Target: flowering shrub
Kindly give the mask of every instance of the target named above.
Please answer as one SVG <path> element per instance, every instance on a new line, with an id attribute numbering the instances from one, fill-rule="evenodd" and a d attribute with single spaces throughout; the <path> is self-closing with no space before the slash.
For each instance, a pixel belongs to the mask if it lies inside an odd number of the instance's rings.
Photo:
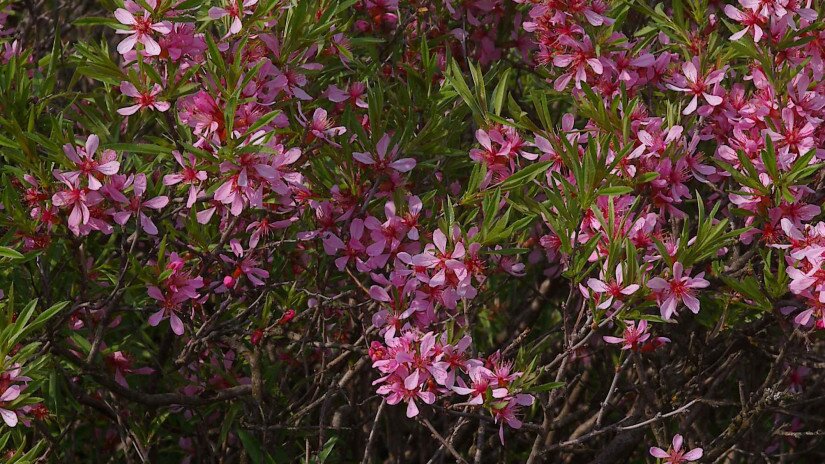
<path id="1" fill-rule="evenodd" d="M 810 0 L 742 0 L 738 3 L 533 0 L 414 1 L 378 0 L 116 0 L 101 2 L 0 2 L 0 160 L 0 452 L 10 462 L 168 462 L 670 462 L 821 462 L 825 309 L 825 25 L 821 5 Z"/>

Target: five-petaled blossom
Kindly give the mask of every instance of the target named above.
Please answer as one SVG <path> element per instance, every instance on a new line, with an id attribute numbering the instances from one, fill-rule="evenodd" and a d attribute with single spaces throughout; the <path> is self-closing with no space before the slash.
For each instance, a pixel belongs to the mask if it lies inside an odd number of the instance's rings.
<path id="1" fill-rule="evenodd" d="M 683 441 L 683 437 L 679 434 L 677 434 L 673 437 L 671 447 L 666 451 L 658 447 L 651 447 L 649 452 L 652 456 L 660 459 L 664 459 L 664 464 L 679 464 L 698 461 L 703 455 L 703 448 L 695 448 L 688 451 L 682 449 Z"/>
<path id="2" fill-rule="evenodd" d="M 213 7 L 209 9 L 208 14 L 210 18 L 216 20 L 228 16 L 232 21 L 229 30 L 229 35 L 234 35 L 241 31 L 242 27 L 242 23 L 241 18 L 246 15 L 252 14 L 251 8 L 258 3 L 258 0 L 244 0 L 242 3 L 238 0 L 229 0 L 227 5 L 224 7 Z"/>
<path id="3" fill-rule="evenodd" d="M 151 90 L 142 92 L 137 89 L 133 84 L 127 81 L 123 81 L 120 86 L 121 92 L 125 95 L 134 98 L 137 104 L 118 109 L 118 113 L 125 116 L 131 115 L 144 108 L 148 108 L 163 112 L 167 111 L 170 107 L 170 103 L 163 101 L 157 101 L 157 95 L 164 89 L 158 84 L 154 84 Z"/>
<path id="4" fill-rule="evenodd" d="M 153 33 L 168 34 L 172 31 L 172 27 L 171 23 L 167 21 L 155 22 L 152 17 L 152 12 L 157 8 L 157 0 L 146 0 L 146 3 L 153 11 L 149 11 L 143 10 L 141 15 L 142 8 L 133 2 L 127 2 L 127 8 L 118 8 L 114 14 L 116 18 L 120 23 L 129 27 L 126 29 L 120 29 L 115 32 L 119 34 L 128 34 L 128 36 L 119 43 L 117 48 L 118 52 L 124 55 L 131 51 L 134 47 L 136 43 L 141 43 L 144 48 L 144 53 L 149 56 L 156 56 L 161 54 L 161 48 L 157 41 L 153 38 Z"/>
<path id="5" fill-rule="evenodd" d="M 708 287 L 711 284 L 703 278 L 704 272 L 699 273 L 694 278 L 687 275 L 683 275 L 684 271 L 682 264 L 676 261 L 673 266 L 673 275 L 670 280 L 666 280 L 660 277 L 653 278 L 648 281 L 647 286 L 654 291 L 657 297 L 662 317 L 666 319 L 671 319 L 676 310 L 678 303 L 682 302 L 695 314 L 699 313 L 700 305 L 699 301 L 695 296 L 695 290 Z"/>
<path id="6" fill-rule="evenodd" d="M 393 170 L 402 173 L 412 170 L 416 165 L 416 160 L 413 158 L 405 158 L 394 160 L 399 150 L 398 144 L 388 153 L 389 144 L 391 140 L 389 134 L 385 134 L 379 141 L 376 146 L 376 154 L 365 152 L 353 152 L 353 157 L 356 161 L 369 166 L 377 171 Z"/>
<path id="7" fill-rule="evenodd" d="M 604 336 L 603 338 L 605 342 L 613 344 L 622 344 L 621 350 L 626 350 L 631 349 L 635 350 L 650 337 L 648 330 L 648 324 L 646 320 L 640 320 L 637 326 L 635 321 L 625 321 L 626 328 L 625 326 L 622 337 L 608 336 Z"/>
<path id="8" fill-rule="evenodd" d="M 73 183 L 77 180 L 79 176 L 85 176 L 87 180 L 87 185 L 90 190 L 98 190 L 103 186 L 98 176 L 108 176 L 116 174 L 120 168 L 120 164 L 116 159 L 116 153 L 112 150 L 104 150 L 98 161 L 94 157 L 99 145 L 99 137 L 93 134 L 88 137 L 83 147 L 76 147 L 70 143 L 63 146 L 63 150 L 66 156 L 76 165 L 78 169 L 74 171 L 64 172 L 62 174 L 69 182 Z"/>
<path id="9" fill-rule="evenodd" d="M 170 202 L 168 196 L 158 196 L 148 200 L 143 199 L 147 186 L 147 180 L 145 174 L 141 173 L 134 177 L 133 186 L 133 195 L 131 199 L 126 200 L 122 210 L 113 213 L 113 219 L 119 224 L 124 226 L 133 214 L 137 216 L 140 228 L 150 235 L 156 235 L 158 230 L 152 219 L 146 213 L 146 209 L 160 210 Z"/>
<path id="10" fill-rule="evenodd" d="M 717 106 L 723 103 L 723 98 L 712 93 L 712 86 L 719 83 L 723 79 L 725 74 L 724 70 L 716 70 L 711 72 L 704 76 L 699 76 L 699 59 L 695 58 L 691 61 L 686 61 L 682 66 L 682 75 L 676 75 L 672 83 L 666 86 L 672 90 L 688 93 L 692 98 L 688 105 L 683 111 L 684 116 L 692 113 L 696 110 L 698 103 L 698 97 L 701 95 L 710 106 Z"/>
<path id="11" fill-rule="evenodd" d="M 604 270 L 600 273 L 601 280 L 593 278 L 588 278 L 587 283 L 588 287 L 598 294 L 606 295 L 606 299 L 598 305 L 598 309 L 605 309 L 611 306 L 615 300 L 621 301 L 625 297 L 633 294 L 641 287 L 637 284 L 623 285 L 623 268 L 621 262 L 616 266 L 615 273 L 615 279 L 610 280 L 606 279 Z"/>

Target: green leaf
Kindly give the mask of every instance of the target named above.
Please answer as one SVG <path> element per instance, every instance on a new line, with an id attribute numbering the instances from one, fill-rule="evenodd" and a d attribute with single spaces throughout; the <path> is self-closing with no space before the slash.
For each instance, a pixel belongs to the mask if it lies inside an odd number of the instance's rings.
<path id="1" fill-rule="evenodd" d="M 108 17 L 92 17 L 90 16 L 77 19 L 71 22 L 73 25 L 81 27 L 104 26 L 108 26 L 115 29 L 126 29 L 127 27 L 115 19 Z"/>
<path id="2" fill-rule="evenodd" d="M 627 194 L 633 192 L 633 188 L 626 186 L 612 186 L 608 187 L 605 187 L 599 190 L 598 193 L 599 196 L 615 196 Z"/>
<path id="3" fill-rule="evenodd" d="M 15 250 L 11 248 L 0 246 L 0 257 L 3 257 L 13 259 L 23 259 L 24 255 Z"/>
<path id="4" fill-rule="evenodd" d="M 172 149 L 168 147 L 152 144 L 122 143 L 111 143 L 103 145 L 104 148 L 111 149 L 127 153 L 150 154 L 158 155 L 161 154 L 167 154 L 171 153 Z"/>
<path id="5" fill-rule="evenodd" d="M 563 387 L 565 384 L 565 382 L 550 382 L 528 389 L 532 393 L 540 393 L 545 392 Z"/>
<path id="6" fill-rule="evenodd" d="M 323 449 L 319 452 L 318 457 L 318 463 L 320 464 L 326 462 L 334 448 L 339 438 L 334 436 L 327 440 L 327 441 L 324 445 Z"/>
<path id="7" fill-rule="evenodd" d="M 447 75 L 448 81 L 450 84 L 456 91 L 470 108 L 478 123 L 481 123 L 485 121 L 485 113 L 473 94 L 463 77 L 462 72 L 456 61 L 452 60 L 450 64 L 449 71 L 450 71 Z"/>
<path id="8" fill-rule="evenodd" d="M 503 106 L 507 88 L 508 78 L 510 73 L 510 69 L 507 69 L 502 75 L 496 87 L 493 92 L 492 99 L 493 112 L 496 116 L 500 116 Z"/>
<path id="9" fill-rule="evenodd" d="M 553 162 L 547 161 L 533 164 L 517 172 L 502 182 L 499 186 L 502 190 L 510 190 L 525 185 L 548 170 L 552 166 Z"/>
<path id="10" fill-rule="evenodd" d="M 777 179 L 779 176 L 777 165 L 776 155 L 773 143 L 770 137 L 765 137 L 766 149 L 761 152 L 761 157 L 764 166 L 766 170 L 772 179 Z"/>
<path id="11" fill-rule="evenodd" d="M 239 428 L 237 431 L 238 436 L 242 443 L 244 448 L 254 464 L 264 464 L 264 453 L 258 440 L 245 430 Z"/>

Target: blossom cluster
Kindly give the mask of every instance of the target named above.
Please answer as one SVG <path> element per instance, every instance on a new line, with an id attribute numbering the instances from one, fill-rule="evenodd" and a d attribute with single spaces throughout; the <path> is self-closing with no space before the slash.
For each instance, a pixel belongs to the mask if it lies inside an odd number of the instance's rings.
<path id="1" fill-rule="evenodd" d="M 530 395 L 518 392 L 517 380 L 522 374 L 512 370 L 512 363 L 502 360 L 499 351 L 484 359 L 472 358 L 468 352 L 472 340 L 466 336 L 454 344 L 446 343 L 447 333 L 438 336 L 431 331 L 424 334 L 408 331 L 400 336 L 387 334 L 383 343 L 376 341 L 370 346 L 370 356 L 373 360 L 373 366 L 384 375 L 372 383 L 379 384 L 378 393 L 385 396 L 387 403 L 392 405 L 403 401 L 407 403 L 406 417 L 416 417 L 419 413 L 416 400 L 432 405 L 437 398 L 454 394 L 469 395 L 465 403 L 471 405 L 483 405 L 489 409 L 495 421 L 500 424 L 499 432 L 500 440 L 504 443 L 504 424 L 516 429 L 522 426 L 517 416 L 519 408 L 533 404 L 534 397 Z"/>
<path id="2" fill-rule="evenodd" d="M 0 9 L 0 84 L 0 126 L 12 136 L 0 136 L 0 285 L 0 359 L 8 358 L 0 377 L 0 441 L 26 446 L 21 426 L 51 417 L 38 396 L 70 395 L 102 417 L 90 428 L 113 451 L 138 454 L 172 447 L 193 463 L 211 453 L 232 461 L 241 452 L 275 461 L 275 447 L 322 462 L 341 435 L 372 427 L 366 446 L 340 456 L 368 461 L 374 452 L 405 460 L 431 457 L 372 443 L 381 421 L 402 414 L 438 440 L 434 454 L 455 453 L 466 421 L 477 421 L 476 461 L 485 454 L 485 427 L 495 424 L 504 460 L 530 456 L 530 463 L 566 448 L 651 424 L 657 439 L 685 410 L 674 403 L 694 394 L 721 405 L 719 383 L 691 377 L 695 372 L 738 372 L 694 351 L 699 340 L 733 350 L 767 332 L 789 347 L 825 327 L 825 230 L 821 206 L 825 189 L 825 27 L 820 6 L 809 0 L 645 3 L 590 0 L 345 1 L 281 0 L 115 0 L 104 17 L 81 18 L 66 29 L 70 39 L 43 46 L 17 6 Z M 804 394 L 820 377 L 806 366 L 815 362 L 789 349 L 766 374 L 788 397 Z M 635 455 L 673 464 L 723 456 L 732 432 L 692 450 L 677 433 L 668 449 L 641 447 Z M 144 432 L 142 426 L 158 407 L 169 412 L 170 436 Z M 637 426 L 627 423 L 655 405 L 674 405 Z M 62 410 L 53 428 L 85 432 Z M 784 412 L 775 418 L 777 434 L 802 420 Z M 296 441 L 282 431 L 316 431 L 318 440 Z M 90 40 L 84 28 L 103 34 L 108 43 Z M 23 30 L 10 36 L 7 12 Z M 572 423 L 571 438 L 551 444 Z M 678 382 L 685 392 L 663 391 Z"/>

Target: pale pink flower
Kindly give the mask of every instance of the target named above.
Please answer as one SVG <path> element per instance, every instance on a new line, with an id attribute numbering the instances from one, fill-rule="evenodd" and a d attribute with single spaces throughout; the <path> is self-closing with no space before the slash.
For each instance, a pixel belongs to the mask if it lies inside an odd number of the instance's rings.
<path id="1" fill-rule="evenodd" d="M 605 309 L 609 307 L 613 304 L 614 299 L 619 300 L 634 293 L 640 288 L 638 284 L 623 285 L 623 268 L 621 262 L 616 266 L 615 275 L 615 279 L 609 280 L 605 279 L 604 271 L 601 272 L 601 279 L 590 278 L 586 281 L 589 288 L 598 294 L 606 294 L 607 298 L 603 302 L 598 305 L 598 309 Z"/>
<path id="2" fill-rule="evenodd" d="M 608 343 L 615 344 L 622 344 L 621 350 L 630 350 L 628 349 L 638 350 L 641 344 L 645 342 L 651 336 L 648 332 L 648 323 L 644 320 L 640 320 L 637 325 L 635 321 L 625 321 L 626 326 L 624 331 L 622 337 L 604 336 L 603 340 Z"/>
<path id="3" fill-rule="evenodd" d="M 161 54 L 161 48 L 157 41 L 152 37 L 153 33 L 157 32 L 164 35 L 170 33 L 172 29 L 170 22 L 153 22 L 150 11 L 143 11 L 142 15 L 133 13 L 133 12 L 123 8 L 118 8 L 114 14 L 117 20 L 122 24 L 129 26 L 129 28 L 124 30 L 116 30 L 117 34 L 130 34 L 118 44 L 117 50 L 120 54 L 124 55 L 133 49 L 136 43 L 143 44 L 145 54 L 149 56 L 156 56 Z M 157 0 L 146 0 L 147 5 L 153 10 L 157 7 Z"/>
<path id="4" fill-rule="evenodd" d="M 134 177 L 133 190 L 133 196 L 127 203 L 125 209 L 114 213 L 113 218 L 116 223 L 123 225 L 130 219 L 133 214 L 137 216 L 141 228 L 149 235 L 155 235 L 159 232 L 151 218 L 145 213 L 146 209 L 160 210 L 169 203 L 169 198 L 165 196 L 159 196 L 145 201 L 143 197 L 146 191 L 147 183 L 145 174 L 141 173 Z"/>
<path id="5" fill-rule="evenodd" d="M 385 134 L 380 140 L 376 146 L 376 154 L 365 152 L 353 152 L 353 158 L 362 164 L 370 166 L 377 171 L 394 170 L 401 173 L 407 172 L 413 169 L 416 165 L 416 160 L 413 158 L 404 158 L 395 160 L 399 150 L 398 144 L 388 153 L 389 144 L 391 140 L 389 134 Z"/>
<path id="6" fill-rule="evenodd" d="M 759 42 L 763 35 L 763 29 L 767 24 L 768 18 L 762 16 L 755 11 L 749 8 L 745 8 L 742 12 L 732 5 L 726 5 L 724 9 L 725 14 L 730 18 L 738 22 L 746 27 L 730 36 L 730 40 L 737 40 L 750 31 L 753 33 L 754 42 Z"/>
<path id="7" fill-rule="evenodd" d="M 299 122 L 310 131 L 311 136 L 325 141 L 335 147 L 340 147 L 340 145 L 333 141 L 332 138 L 346 133 L 346 128 L 342 126 L 334 126 L 332 119 L 328 117 L 327 111 L 322 108 L 316 108 L 310 121 L 303 114 L 299 112 Z M 309 136 L 307 141 L 312 141 Z"/>
<path id="8" fill-rule="evenodd" d="M 259 0 L 244 0 L 242 3 L 238 0 L 229 0 L 227 6 L 222 8 L 218 7 L 213 7 L 209 9 L 208 14 L 210 18 L 216 20 L 228 16 L 232 21 L 229 30 L 229 35 L 237 34 L 242 28 L 242 23 L 241 18 L 246 15 L 252 14 L 251 7 L 257 4 Z"/>
<path id="9" fill-rule="evenodd" d="M 676 434 L 673 438 L 671 447 L 666 451 L 658 447 L 651 447 L 649 451 L 652 456 L 660 459 L 664 459 L 664 464 L 679 464 L 687 462 L 694 462 L 699 460 L 703 455 L 703 448 L 695 448 L 689 451 L 682 450 L 683 438 L 680 434 Z"/>
<path id="10" fill-rule="evenodd" d="M 453 387 L 453 391 L 461 395 L 470 395 L 470 399 L 466 404 L 479 405 L 483 404 L 485 396 L 489 388 L 495 384 L 496 376 L 488 369 L 482 366 L 472 366 L 469 371 L 471 383 L 469 387 L 465 386 L 463 381 L 460 381 L 459 386 Z"/>
<path id="11" fill-rule="evenodd" d="M 666 319 L 670 319 L 676 311 L 677 303 L 682 302 L 695 314 L 699 312 L 700 306 L 699 300 L 695 296 L 695 290 L 708 287 L 711 284 L 703 278 L 704 272 L 698 274 L 692 278 L 687 275 L 683 275 L 684 270 L 681 263 L 677 262 L 673 266 L 673 276 L 670 281 L 657 277 L 649 280 L 647 286 L 652 289 L 656 293 L 660 308 L 662 317 Z"/>
<path id="12" fill-rule="evenodd" d="M 62 181 L 68 188 L 68 189 L 55 193 L 52 198 L 52 202 L 55 206 L 62 207 L 71 207 L 71 211 L 68 220 L 68 228 L 76 235 L 80 235 L 80 226 L 89 223 L 90 217 L 90 212 L 89 207 L 97 204 L 104 200 L 98 192 L 79 187 L 79 177 L 72 182 L 61 175 L 57 178 Z"/>
<path id="13" fill-rule="evenodd" d="M 21 391 L 21 387 L 18 385 L 11 385 L 0 395 L 0 416 L 9 427 L 15 427 L 18 422 L 18 416 L 13 410 L 7 409 L 10 403 L 17 399 L 20 395 Z"/>
<path id="14" fill-rule="evenodd" d="M 93 134 L 88 137 L 84 147 L 76 147 L 71 144 L 64 144 L 63 150 L 67 157 L 78 166 L 78 170 L 61 173 L 71 184 L 77 180 L 78 176 L 86 176 L 89 190 L 99 190 L 102 186 L 102 184 L 96 175 L 108 176 L 116 174 L 120 168 L 120 164 L 116 159 L 116 153 L 112 150 L 105 150 L 101 155 L 99 160 L 93 159 L 99 145 L 99 140 L 98 136 Z"/>
<path id="15" fill-rule="evenodd" d="M 163 89 L 159 84 L 155 84 L 150 91 L 142 92 L 137 89 L 133 84 L 127 81 L 122 81 L 120 88 L 122 93 L 127 96 L 134 98 L 138 102 L 134 105 L 118 109 L 118 113 L 125 116 L 131 115 L 144 108 L 148 108 L 163 112 L 167 111 L 170 107 L 170 103 L 163 101 L 158 101 L 156 97 Z"/>
<path id="16" fill-rule="evenodd" d="M 431 392 L 421 390 L 420 377 L 420 371 L 416 370 L 410 374 L 406 376 L 406 368 L 400 368 L 395 374 L 396 379 L 392 384 L 384 385 L 378 388 L 377 393 L 383 395 L 387 395 L 387 403 L 392 405 L 397 404 L 402 400 L 407 403 L 407 407 L 406 414 L 408 418 L 415 417 L 420 413 L 416 403 L 416 399 L 420 399 L 427 404 L 433 404 L 435 401 L 435 395 Z"/>

